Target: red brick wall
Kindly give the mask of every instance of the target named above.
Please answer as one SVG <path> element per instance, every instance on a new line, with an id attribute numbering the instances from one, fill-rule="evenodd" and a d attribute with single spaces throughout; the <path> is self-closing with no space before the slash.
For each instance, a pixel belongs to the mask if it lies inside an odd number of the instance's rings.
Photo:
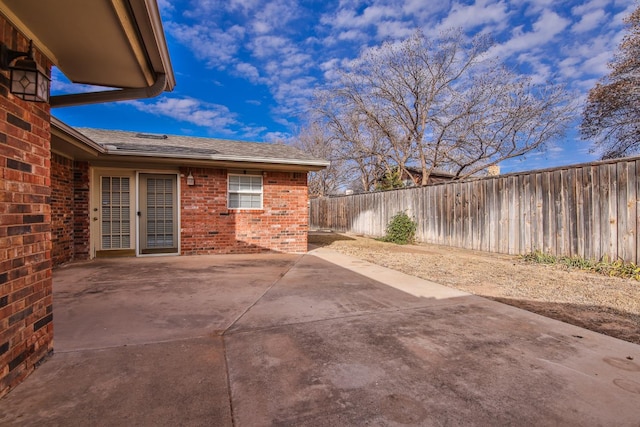
<path id="1" fill-rule="evenodd" d="M 90 214 L 89 210 L 90 184 L 89 164 L 85 161 L 74 161 L 73 183 L 74 191 L 73 199 L 74 211 L 73 227 L 74 245 L 74 260 L 84 260 L 89 259 L 90 253 L 90 246 L 89 242 L 90 234 Z"/>
<path id="2" fill-rule="evenodd" d="M 219 169 L 185 169 L 180 172 L 186 176 L 190 171 L 195 178 L 196 186 L 187 186 L 185 177 L 181 178 L 181 254 L 248 253 L 272 251 L 294 253 L 307 252 L 308 213 L 307 200 L 307 173 L 269 172 L 263 178 L 263 210 L 247 210 L 227 209 L 227 171 Z"/>
<path id="3" fill-rule="evenodd" d="M 0 396 L 23 380 L 52 349 L 53 328 L 52 323 L 51 231 L 50 190 L 50 116 L 48 104 L 21 101 L 9 93 L 8 71 L 0 71 Z M 0 15 L 0 40 L 12 49 L 27 50 L 28 42 Z M 35 60 L 45 69 L 50 69 L 51 63 L 36 51 Z"/>
<path id="4" fill-rule="evenodd" d="M 73 160 L 67 158 L 57 154 L 52 154 L 51 161 L 51 224 L 52 246 L 52 260 L 53 266 L 55 266 L 72 260 L 74 255 L 73 238 L 74 215 Z"/>
<path id="5" fill-rule="evenodd" d="M 52 154 L 51 161 L 51 189 L 52 253 L 52 267 L 74 260 L 84 260 L 89 259 L 89 167 L 87 162 L 74 161 L 58 154 Z"/>

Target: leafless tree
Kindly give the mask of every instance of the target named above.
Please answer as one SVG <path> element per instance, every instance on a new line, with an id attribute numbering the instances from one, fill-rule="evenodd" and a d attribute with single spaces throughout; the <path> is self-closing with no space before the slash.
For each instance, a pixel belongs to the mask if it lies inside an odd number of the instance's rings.
<path id="1" fill-rule="evenodd" d="M 320 159 L 325 159 L 330 161 L 330 165 L 326 168 L 316 172 L 310 172 L 308 184 L 309 194 L 313 195 L 324 196 L 336 194 L 345 186 L 345 162 L 341 159 L 336 157 L 334 148 L 331 142 L 331 137 L 326 134 L 315 122 L 303 127 L 293 144 L 294 146 Z"/>
<path id="2" fill-rule="evenodd" d="M 387 148 L 382 139 L 375 133 L 379 130 L 367 125 L 366 117 L 360 112 L 344 104 L 329 91 L 320 91 L 315 95 L 312 121 L 325 129 L 325 131 L 329 136 L 328 141 L 332 148 L 333 158 L 342 163 L 343 178 L 345 186 L 357 191 L 369 191 L 374 188 L 377 178 L 385 168 Z"/>
<path id="3" fill-rule="evenodd" d="M 603 159 L 623 157 L 640 151 L 640 6 L 624 20 L 628 27 L 628 32 L 623 39 L 613 60 L 608 64 L 611 71 L 609 75 L 599 81 L 589 93 L 580 130 L 583 138 L 594 140 L 595 150 L 600 150 Z"/>
<path id="4" fill-rule="evenodd" d="M 413 176 L 409 166 L 419 165 L 422 172 L 422 185 L 426 185 L 432 170 L 445 170 L 454 172 L 458 178 L 464 178 L 501 161 L 543 148 L 546 142 L 563 134 L 574 115 L 575 107 L 564 88 L 555 84 L 535 85 L 527 78 L 513 73 L 496 60 L 486 57 L 492 42 L 487 36 L 478 36 L 468 41 L 460 30 L 443 32 L 439 39 L 431 40 L 419 32 L 401 43 L 386 43 L 370 50 L 343 70 L 339 81 L 324 91 L 322 97 L 332 101 L 317 109 L 324 124 L 332 133 L 344 126 L 344 118 L 358 118 L 358 125 L 349 124 L 349 128 L 358 127 L 366 138 L 376 138 L 376 142 L 366 141 L 359 144 L 368 147 L 368 154 L 377 158 L 383 172 L 398 168 L 408 176 Z"/>

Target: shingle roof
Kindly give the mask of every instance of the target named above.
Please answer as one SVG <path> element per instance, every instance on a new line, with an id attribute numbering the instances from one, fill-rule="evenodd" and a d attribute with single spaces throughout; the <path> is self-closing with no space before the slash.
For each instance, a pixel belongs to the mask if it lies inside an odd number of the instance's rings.
<path id="1" fill-rule="evenodd" d="M 306 164 L 318 166 L 328 166 L 328 161 L 314 157 L 303 151 L 289 145 L 238 141 L 173 135 L 151 134 L 134 132 L 87 128 L 75 128 L 81 133 L 97 143 L 108 149 L 110 154 L 130 154 L 134 153 L 143 156 L 154 156 L 163 155 L 176 158 L 202 158 L 214 160 L 265 161 L 271 163 Z"/>

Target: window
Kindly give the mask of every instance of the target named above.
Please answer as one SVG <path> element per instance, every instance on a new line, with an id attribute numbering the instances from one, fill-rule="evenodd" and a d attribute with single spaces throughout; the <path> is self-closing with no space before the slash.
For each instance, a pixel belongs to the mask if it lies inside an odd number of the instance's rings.
<path id="1" fill-rule="evenodd" d="M 261 176 L 243 175 L 228 175 L 228 209 L 262 209 L 262 204 L 263 184 Z"/>

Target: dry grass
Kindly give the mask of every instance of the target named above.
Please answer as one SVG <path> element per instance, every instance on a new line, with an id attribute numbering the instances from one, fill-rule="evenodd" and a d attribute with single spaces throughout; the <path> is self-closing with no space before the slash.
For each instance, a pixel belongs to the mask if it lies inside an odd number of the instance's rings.
<path id="1" fill-rule="evenodd" d="M 556 265 L 546 265 L 526 263 L 519 257 L 460 249 L 434 245 L 421 245 L 401 246 L 361 237 L 327 233 L 309 235 L 309 242 L 316 245 L 327 246 L 336 251 L 409 274 L 525 309 L 549 317 L 628 341 L 640 344 L 640 283 L 634 280 L 609 277 Z"/>

